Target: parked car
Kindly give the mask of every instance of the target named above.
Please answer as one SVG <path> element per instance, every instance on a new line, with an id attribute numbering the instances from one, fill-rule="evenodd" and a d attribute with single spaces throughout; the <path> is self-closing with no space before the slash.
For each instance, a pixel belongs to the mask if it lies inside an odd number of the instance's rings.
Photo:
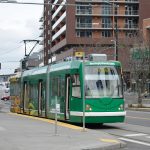
<path id="1" fill-rule="evenodd" d="M 6 101 L 10 99 L 10 96 L 5 96 L 0 99 Z"/>

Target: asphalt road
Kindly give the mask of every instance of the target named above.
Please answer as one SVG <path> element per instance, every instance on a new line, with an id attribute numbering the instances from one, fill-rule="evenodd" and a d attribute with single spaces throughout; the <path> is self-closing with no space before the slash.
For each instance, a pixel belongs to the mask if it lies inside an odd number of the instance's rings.
<path id="1" fill-rule="evenodd" d="M 126 123 L 131 124 L 143 126 L 148 127 L 150 127 L 150 112 L 146 112 L 136 111 L 127 111 Z"/>
<path id="2" fill-rule="evenodd" d="M 127 147 L 121 150 L 150 150 L 150 112 L 134 111 L 127 111 L 127 114 L 126 119 L 124 123 L 110 124 L 104 124 L 104 126 L 100 128 L 95 128 L 95 130 L 99 131 L 103 131 L 108 133 L 127 143 Z"/>

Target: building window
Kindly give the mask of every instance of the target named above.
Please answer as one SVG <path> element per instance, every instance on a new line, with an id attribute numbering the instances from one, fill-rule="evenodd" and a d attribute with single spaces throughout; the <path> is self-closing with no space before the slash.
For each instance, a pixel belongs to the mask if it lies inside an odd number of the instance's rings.
<path id="1" fill-rule="evenodd" d="M 132 38 L 137 36 L 137 31 L 127 31 L 126 30 L 125 35 L 127 38 Z"/>
<path id="2" fill-rule="evenodd" d="M 138 28 L 138 24 L 137 19 L 133 18 L 126 18 L 125 21 L 125 28 Z"/>
<path id="3" fill-rule="evenodd" d="M 90 6 L 87 5 L 86 7 L 84 3 L 84 5 L 82 4 L 77 4 L 76 9 L 76 14 L 92 14 L 92 6 L 88 5 Z"/>
<path id="4" fill-rule="evenodd" d="M 102 14 L 106 15 L 111 14 L 113 14 L 112 7 L 112 5 L 107 4 L 103 4 L 105 5 L 102 5 Z"/>
<path id="5" fill-rule="evenodd" d="M 80 30 L 76 32 L 76 36 L 79 37 L 92 37 L 92 31 L 82 30 Z"/>
<path id="6" fill-rule="evenodd" d="M 102 37 L 112 37 L 112 32 L 107 30 L 108 31 L 102 31 Z"/>
<path id="7" fill-rule="evenodd" d="M 137 5 L 132 5 L 134 6 L 130 5 L 126 5 L 125 8 L 125 14 L 128 15 L 138 15 L 138 9 Z"/>
<path id="8" fill-rule="evenodd" d="M 112 28 L 112 21 L 110 17 L 103 17 L 102 20 L 102 27 L 105 28 Z"/>
<path id="9" fill-rule="evenodd" d="M 88 16 L 90 17 L 77 17 L 76 22 L 76 26 L 79 28 L 92 28 L 92 17 Z"/>

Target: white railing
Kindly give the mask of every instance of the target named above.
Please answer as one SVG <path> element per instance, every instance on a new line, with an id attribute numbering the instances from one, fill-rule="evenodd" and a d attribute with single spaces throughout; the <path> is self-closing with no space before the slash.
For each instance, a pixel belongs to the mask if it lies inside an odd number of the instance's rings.
<path id="1" fill-rule="evenodd" d="M 58 19 L 52 27 L 52 30 L 54 30 L 59 23 L 66 17 L 66 12 L 64 12 L 62 16 Z"/>
<path id="2" fill-rule="evenodd" d="M 61 29 L 52 36 L 52 42 L 54 40 L 60 35 L 64 32 L 66 31 L 66 25 L 64 25 Z"/>

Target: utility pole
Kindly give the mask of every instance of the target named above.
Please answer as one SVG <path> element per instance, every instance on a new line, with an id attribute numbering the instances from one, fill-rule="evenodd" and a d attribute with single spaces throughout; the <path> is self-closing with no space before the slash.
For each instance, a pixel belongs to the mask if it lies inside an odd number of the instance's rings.
<path id="1" fill-rule="evenodd" d="M 39 42 L 39 40 L 23 40 L 23 41 L 25 45 L 25 57 L 28 56 L 30 56 L 31 53 Z M 26 47 L 27 43 L 29 43 L 30 42 L 35 42 L 35 44 L 28 54 L 27 55 L 27 51 Z"/>
<path id="2" fill-rule="evenodd" d="M 23 60 L 22 61 L 22 70 L 26 70 L 27 68 L 27 64 L 29 57 L 31 53 L 39 42 L 39 40 L 23 40 L 23 41 L 25 45 L 25 56 Z M 31 50 L 30 50 L 28 54 L 27 51 L 27 43 L 31 43 L 29 42 L 34 42 L 35 43 Z"/>
<path id="3" fill-rule="evenodd" d="M 115 60 L 118 61 L 118 15 L 117 10 L 118 6 L 116 3 L 114 9 L 115 7 L 115 19 L 114 17 L 115 21 L 115 42 L 116 40 L 115 47 Z"/>
<path id="4" fill-rule="evenodd" d="M 104 2 L 104 3 L 112 6 L 113 11 L 113 15 L 114 17 L 113 16 L 114 20 L 114 24 L 113 28 L 114 30 L 114 34 L 115 40 L 111 40 L 114 41 L 115 41 L 115 60 L 118 61 L 118 42 L 119 44 L 118 39 L 118 10 L 119 4 L 118 6 L 116 2 Z"/>

